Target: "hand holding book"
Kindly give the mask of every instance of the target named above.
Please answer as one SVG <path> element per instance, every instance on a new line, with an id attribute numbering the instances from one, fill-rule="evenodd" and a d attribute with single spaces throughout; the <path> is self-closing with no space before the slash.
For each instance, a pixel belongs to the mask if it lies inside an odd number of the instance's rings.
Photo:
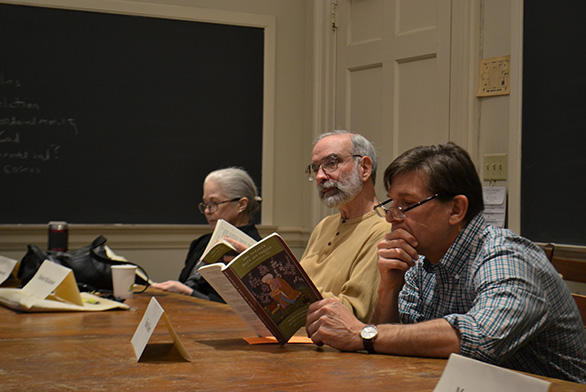
<path id="1" fill-rule="evenodd" d="M 228 242 L 233 248 L 234 249 L 230 252 L 224 254 L 223 259 L 224 263 L 228 264 L 231 261 L 239 254 L 247 250 L 248 246 L 244 245 L 244 244 L 229 237 L 224 237 L 224 241 Z"/>
<path id="2" fill-rule="evenodd" d="M 257 242 L 249 236 L 223 219 L 219 219 L 213 232 L 209 242 L 202 256 L 202 260 L 207 264 L 212 264 L 218 262 L 229 262 L 237 255 Z"/>

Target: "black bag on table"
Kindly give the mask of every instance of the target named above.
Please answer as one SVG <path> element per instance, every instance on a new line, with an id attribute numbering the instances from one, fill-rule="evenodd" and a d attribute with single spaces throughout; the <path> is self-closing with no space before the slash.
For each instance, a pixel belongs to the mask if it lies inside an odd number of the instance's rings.
<path id="1" fill-rule="evenodd" d="M 116 265 L 129 264 L 137 266 L 137 272 L 140 271 L 145 278 L 138 277 L 138 272 L 134 283 L 148 286 L 148 275 L 142 267 L 130 262 L 111 259 L 106 252 L 106 238 L 102 236 L 98 236 L 90 245 L 74 250 L 70 250 L 65 252 L 44 252 L 38 247 L 34 245 L 27 245 L 28 250 L 24 257 L 22 258 L 18 272 L 18 277 L 21 281 L 23 287 L 34 275 L 45 259 L 69 268 L 73 271 L 77 283 L 81 291 L 112 291 L 113 287 L 111 272 L 111 266 Z"/>

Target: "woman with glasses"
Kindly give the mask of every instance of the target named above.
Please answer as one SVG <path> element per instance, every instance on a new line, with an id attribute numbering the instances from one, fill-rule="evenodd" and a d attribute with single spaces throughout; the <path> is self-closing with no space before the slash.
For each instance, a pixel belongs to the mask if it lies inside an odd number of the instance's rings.
<path id="1" fill-rule="evenodd" d="M 260 240 L 261 238 L 252 220 L 252 216 L 259 208 L 262 200 L 257 194 L 257 190 L 254 182 L 247 172 L 239 168 L 226 168 L 214 171 L 208 174 L 204 181 L 202 202 L 198 206 L 200 212 L 204 214 L 212 230 L 214 229 L 218 220 L 223 219 L 256 240 Z M 153 284 L 152 287 L 166 291 L 174 292 L 223 303 L 222 299 L 197 271 L 201 264 L 200 259 L 211 237 L 211 232 L 198 238 L 192 242 L 184 266 L 177 281 L 169 281 Z"/>

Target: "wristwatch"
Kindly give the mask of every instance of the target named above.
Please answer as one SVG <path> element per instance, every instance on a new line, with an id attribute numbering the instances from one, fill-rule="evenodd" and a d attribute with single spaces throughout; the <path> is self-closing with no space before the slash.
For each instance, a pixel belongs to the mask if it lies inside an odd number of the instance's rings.
<path id="1" fill-rule="evenodd" d="M 378 335 L 378 328 L 374 325 L 366 325 L 361 331 L 360 335 L 363 341 L 364 349 L 371 353 L 375 353 L 373 345 L 374 341 Z"/>

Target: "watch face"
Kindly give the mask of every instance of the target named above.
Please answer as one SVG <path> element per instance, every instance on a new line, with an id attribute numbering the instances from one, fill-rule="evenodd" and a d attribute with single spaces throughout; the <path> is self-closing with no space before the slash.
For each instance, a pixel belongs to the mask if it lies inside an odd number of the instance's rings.
<path id="1" fill-rule="evenodd" d="M 361 334 L 362 338 L 367 339 L 371 339 L 375 337 L 378 333 L 378 331 L 375 326 L 369 325 L 367 325 L 362 329 Z"/>

